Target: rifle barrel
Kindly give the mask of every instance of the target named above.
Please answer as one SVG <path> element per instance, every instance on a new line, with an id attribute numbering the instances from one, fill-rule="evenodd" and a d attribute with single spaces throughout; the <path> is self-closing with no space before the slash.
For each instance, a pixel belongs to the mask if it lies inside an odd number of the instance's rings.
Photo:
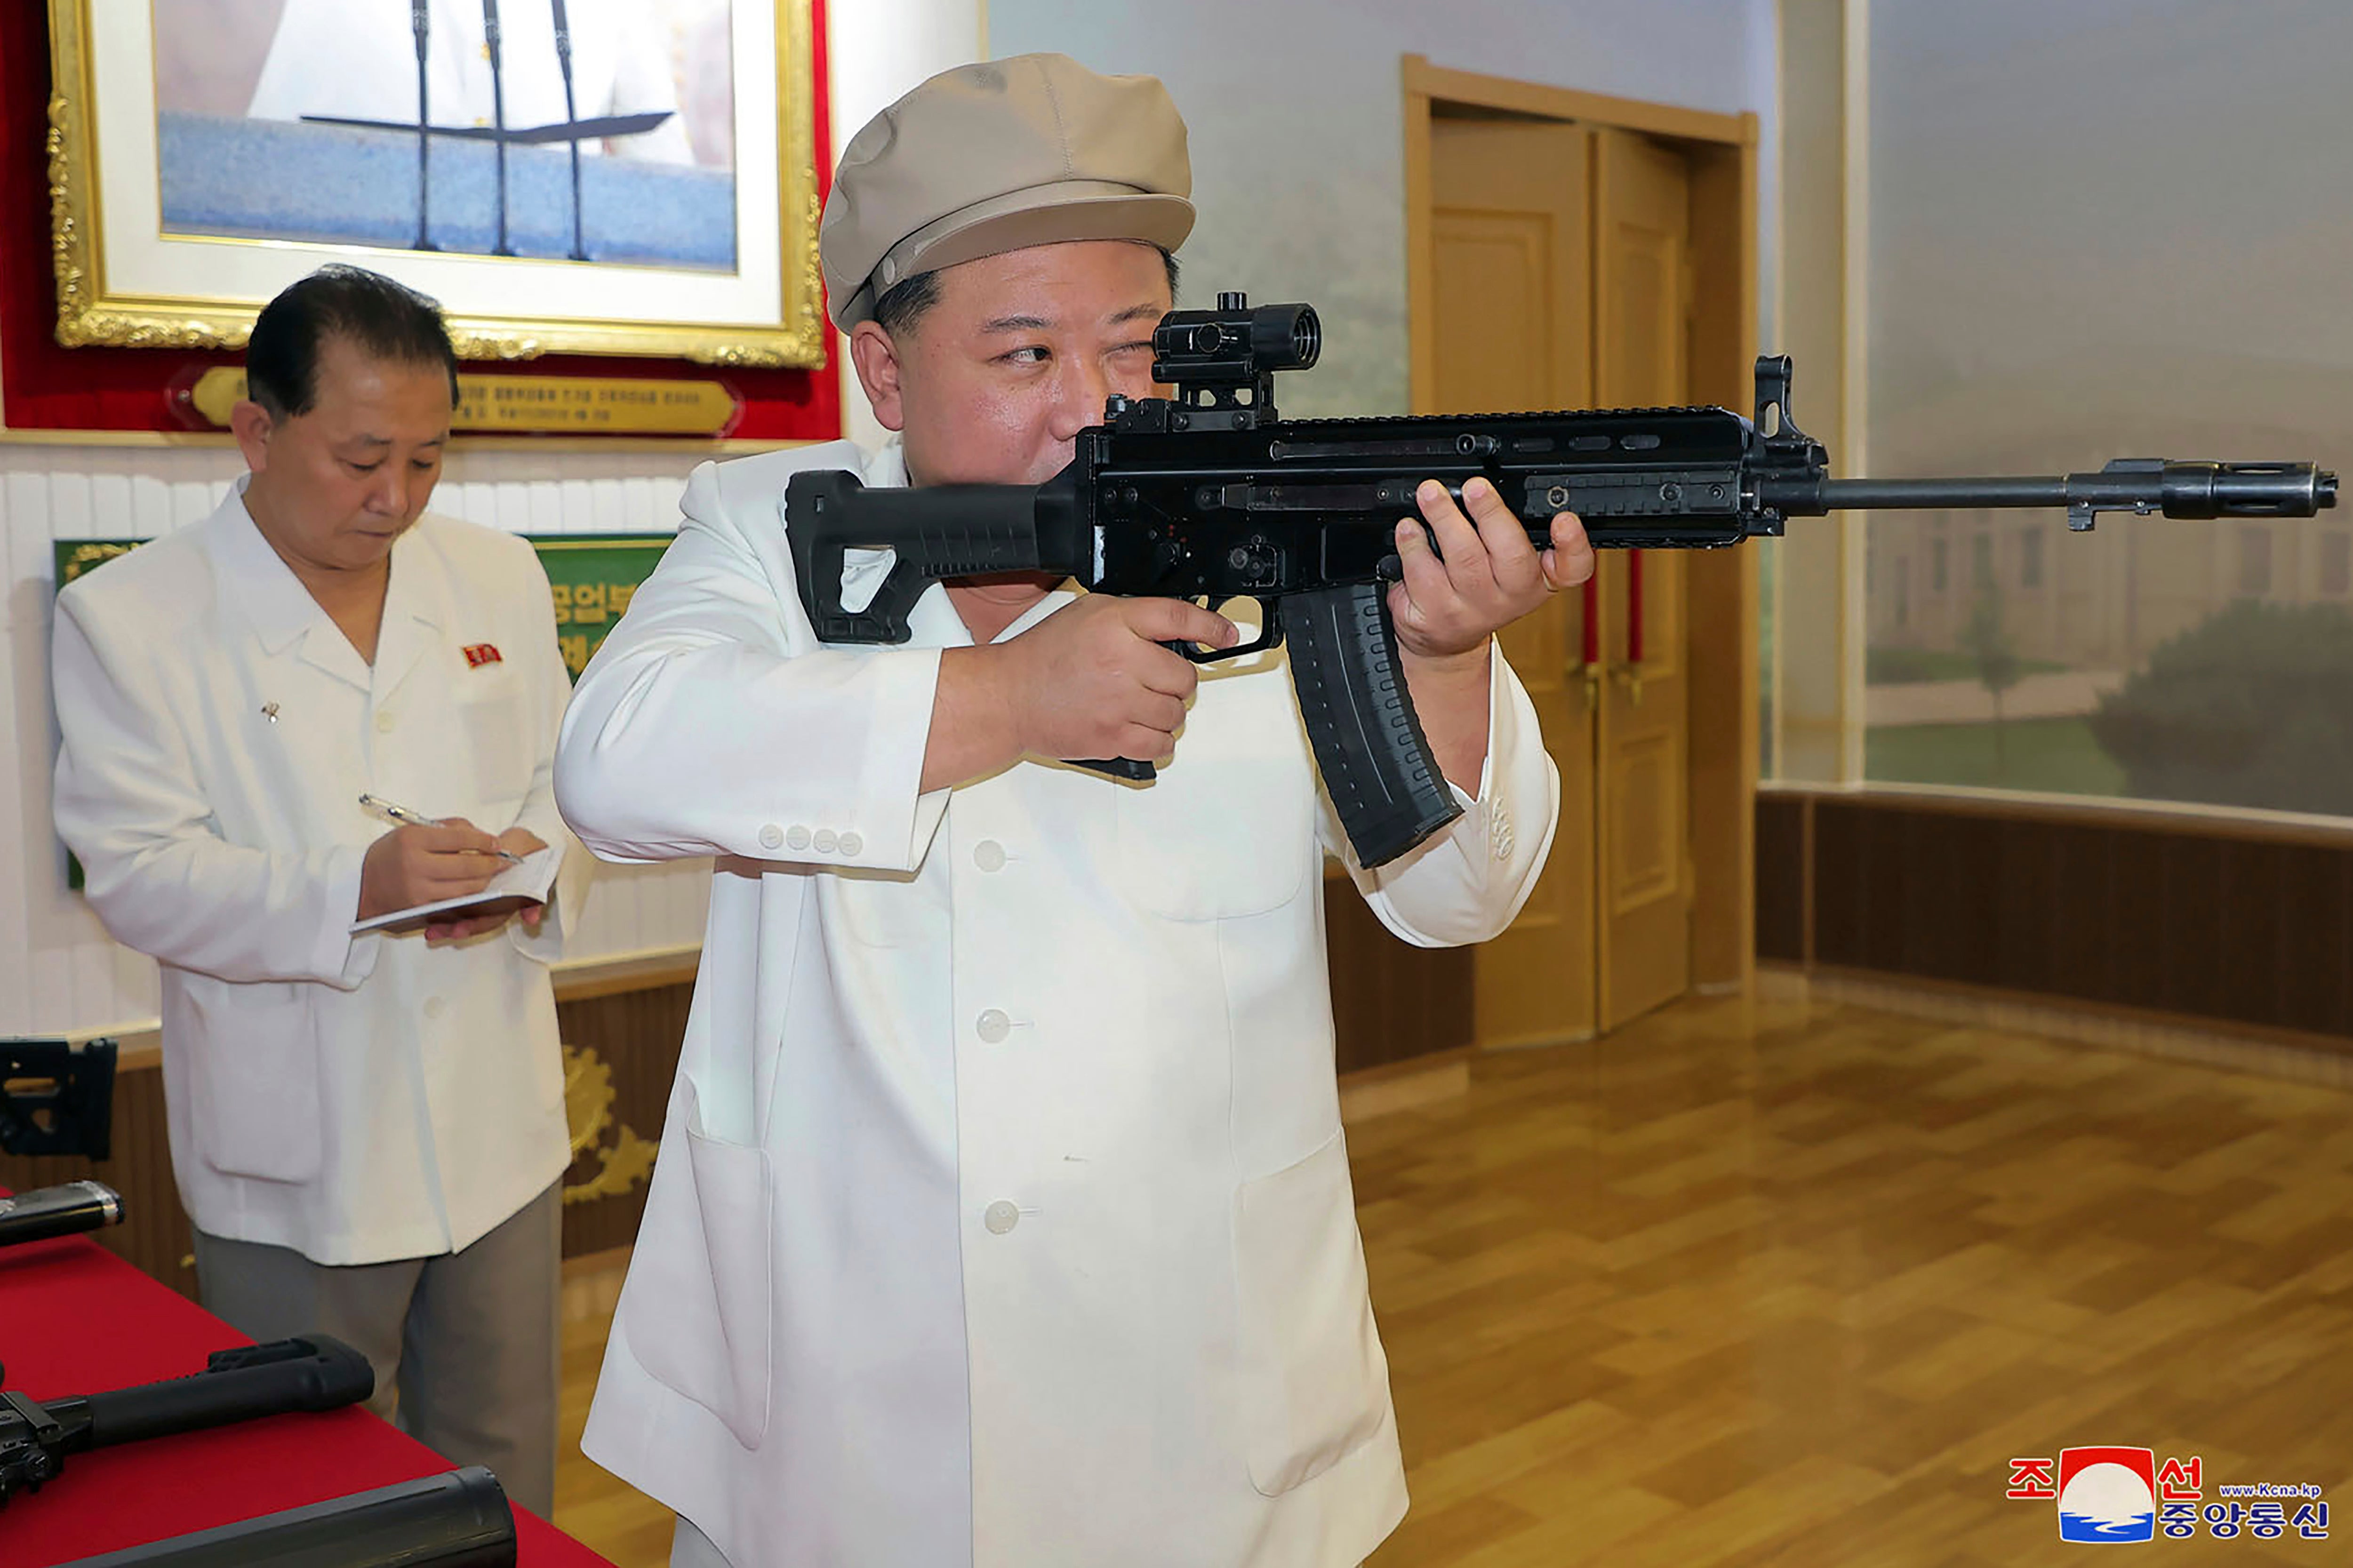
<path id="1" fill-rule="evenodd" d="M 2027 508 L 2060 509 L 2084 515 L 2104 510 L 2158 512 L 2171 518 L 2309 517 L 2337 505 L 2337 475 L 2308 463 L 2229 463 L 2122 459 L 2097 472 L 2057 476 L 1984 477 L 1915 479 L 1767 479 L 1759 486 L 1761 502 L 1794 516 L 1817 515 L 1841 510 L 1957 510 Z"/>

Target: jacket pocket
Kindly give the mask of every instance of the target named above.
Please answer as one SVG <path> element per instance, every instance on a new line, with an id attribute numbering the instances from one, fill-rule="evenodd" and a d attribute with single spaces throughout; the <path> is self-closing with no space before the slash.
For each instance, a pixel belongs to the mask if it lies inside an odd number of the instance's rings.
<path id="1" fill-rule="evenodd" d="M 470 694 L 455 704 L 464 748 L 459 773 L 461 779 L 470 773 L 470 782 L 484 809 L 518 803 L 528 795 L 540 761 L 534 742 L 539 730 L 522 687 L 501 679 L 487 690 Z M 492 832 L 497 827 L 480 823 Z"/>
<path id="2" fill-rule="evenodd" d="M 1234 1224 L 1245 1456 L 1252 1485 L 1264 1496 L 1278 1496 L 1318 1476 L 1377 1435 L 1388 1415 L 1387 1363 L 1374 1324 L 1342 1133 L 1336 1131 L 1316 1152 L 1282 1171 L 1242 1184 L 1237 1196 Z"/>
<path id="3" fill-rule="evenodd" d="M 193 1130 L 203 1161 L 224 1174 L 289 1183 L 314 1181 L 322 1171 L 322 1113 L 316 1028 L 303 987 L 292 983 L 234 983 L 189 973 L 182 979 L 182 994 L 193 1027 L 185 1039 Z"/>
<path id="4" fill-rule="evenodd" d="M 649 1376 L 714 1414 L 747 1450 L 758 1448 L 769 1422 L 771 1310 L 771 1181 L 766 1152 L 758 1146 L 727 1142 L 705 1136 L 693 1081 L 682 1075 L 668 1124 L 683 1131 L 664 1139 L 617 1312 L 632 1353 Z"/>

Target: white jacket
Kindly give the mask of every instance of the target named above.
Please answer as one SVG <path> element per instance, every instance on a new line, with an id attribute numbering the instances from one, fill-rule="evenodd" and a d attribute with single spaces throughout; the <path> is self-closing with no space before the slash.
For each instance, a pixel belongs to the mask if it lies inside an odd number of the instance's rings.
<path id="1" fill-rule="evenodd" d="M 546 577 L 526 541 L 428 513 L 395 543 L 375 664 L 368 666 L 260 534 L 244 507 L 242 480 L 211 518 L 101 565 L 68 585 L 58 601 L 52 668 L 63 744 L 55 775 L 57 827 L 84 867 L 90 902 L 115 939 L 160 961 L 164 1083 L 174 1175 L 193 1223 L 212 1235 L 294 1247 L 320 1263 L 356 1264 L 436 1254 L 469 1245 L 555 1181 L 570 1159 L 549 965 L 581 904 L 592 863 L 567 834 L 552 798 L 552 752 L 566 691 Z M 390 826 L 360 809 L 362 792 L 498 832 L 520 823 L 567 857 L 544 923 L 428 950 L 422 935 L 351 937 L 364 849 Z M 486 643 L 500 658 L 470 664 L 464 648 Z"/>
<path id="2" fill-rule="evenodd" d="M 698 469 L 680 536 L 579 684 L 557 757 L 558 796 L 586 843 L 615 859 L 719 856 L 699 984 L 650 1194 L 583 1446 L 592 1458 L 693 1521 L 739 1568 L 1355 1565 L 1401 1518 L 1407 1502 L 1383 1357 L 1371 1314 L 1338 1111 L 1324 937 L 1325 816 L 1281 654 L 1208 668 L 1173 761 L 1148 787 L 1033 761 L 963 788 L 918 795 L 940 648 L 970 641 L 943 589 L 926 592 L 906 647 L 819 646 L 796 594 L 780 509 L 794 469 L 860 467 L 869 484 L 904 484 L 903 461 L 839 443 Z M 1388 927 L 1423 944 L 1476 942 L 1503 928 L 1528 894 L 1550 840 L 1558 785 L 1525 693 L 1497 657 L 1487 777 L 1459 825 L 1407 860 L 1357 879 Z M 1011 637 L 1070 602 L 1065 590 L 1015 623 Z M 880 563 L 854 557 L 852 603 Z"/>

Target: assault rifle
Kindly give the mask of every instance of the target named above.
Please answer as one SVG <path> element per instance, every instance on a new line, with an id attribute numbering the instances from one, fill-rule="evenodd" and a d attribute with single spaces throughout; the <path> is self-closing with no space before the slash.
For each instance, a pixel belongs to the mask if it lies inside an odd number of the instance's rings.
<path id="1" fill-rule="evenodd" d="M 1307 304 L 1250 307 L 1243 294 L 1223 293 L 1215 310 L 1171 311 L 1155 330 L 1153 376 L 1172 396 L 1109 399 L 1103 424 L 1080 431 L 1071 464 L 1040 486 L 959 485 L 867 490 L 851 473 L 810 470 L 788 480 L 786 512 L 797 588 L 820 640 L 854 643 L 903 643 L 916 598 L 940 579 L 1046 570 L 1109 594 L 1260 603 L 1261 635 L 1233 648 L 1176 647 L 1199 663 L 1290 644 L 1293 684 L 1324 784 L 1360 864 L 1373 868 L 1401 855 L 1460 815 L 1420 730 L 1398 660 L 1384 588 L 1399 574 L 1392 531 L 1424 479 L 1440 479 L 1459 502 L 1465 480 L 1488 479 L 1543 548 L 1555 512 L 1575 511 L 1597 548 L 1708 548 L 1782 533 L 1785 519 L 1841 510 L 2064 508 L 2071 530 L 2088 530 L 2102 510 L 2184 518 L 2307 517 L 2336 504 L 2337 477 L 2307 464 L 2116 459 L 2099 471 L 2043 478 L 1832 479 L 1825 450 L 1792 421 L 1787 356 L 1757 361 L 1755 419 L 1716 407 L 1282 421 L 1273 404 L 1273 373 L 1313 366 L 1320 352 L 1320 321 Z M 841 599 L 846 551 L 893 551 L 896 559 L 871 602 L 853 611 Z M 1120 759 L 1084 764 L 1134 781 L 1152 779 L 1151 763 Z"/>

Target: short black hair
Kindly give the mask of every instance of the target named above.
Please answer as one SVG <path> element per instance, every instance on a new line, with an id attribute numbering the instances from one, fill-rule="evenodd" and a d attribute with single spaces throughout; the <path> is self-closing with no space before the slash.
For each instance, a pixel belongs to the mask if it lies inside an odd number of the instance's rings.
<path id="1" fill-rule="evenodd" d="M 417 367 L 442 367 L 448 374 L 453 409 L 459 400 L 457 356 L 437 301 L 387 277 L 358 267 L 332 263 L 288 287 L 261 310 L 250 334 L 246 355 L 247 394 L 277 421 L 306 415 L 316 403 L 318 363 L 323 342 L 340 337 L 375 361 Z"/>
<path id="2" fill-rule="evenodd" d="M 914 327 L 923 314 L 938 301 L 937 268 L 913 274 L 895 284 L 876 300 L 873 318 L 884 330 L 895 337 Z M 1179 264 L 1168 249 L 1157 247 L 1164 260 L 1172 304 L 1178 291 Z"/>

